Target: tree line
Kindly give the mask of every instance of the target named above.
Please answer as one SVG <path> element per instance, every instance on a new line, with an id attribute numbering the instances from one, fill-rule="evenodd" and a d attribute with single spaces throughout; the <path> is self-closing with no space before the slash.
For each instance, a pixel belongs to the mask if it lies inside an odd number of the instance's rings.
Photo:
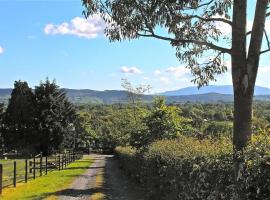
<path id="1" fill-rule="evenodd" d="M 76 136 L 79 134 L 83 135 L 83 131 L 81 128 L 80 118 L 77 116 L 75 106 L 71 103 L 69 101 L 64 91 L 59 88 L 55 81 L 47 80 L 41 83 L 33 89 L 29 87 L 28 83 L 24 81 L 15 81 L 13 90 L 7 106 L 0 104 L 0 108 L 1 138 L 2 148 L 4 152 L 16 150 L 22 153 L 29 153 L 42 152 L 48 154 L 63 148 L 78 148 L 79 142 Z"/>

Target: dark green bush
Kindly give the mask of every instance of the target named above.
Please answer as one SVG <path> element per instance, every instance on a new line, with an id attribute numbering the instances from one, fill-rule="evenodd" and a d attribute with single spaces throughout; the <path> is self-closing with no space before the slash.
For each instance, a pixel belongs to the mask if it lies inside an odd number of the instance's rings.
<path id="1" fill-rule="evenodd" d="M 136 153 L 136 151 L 128 147 L 118 147 L 116 151 L 124 169 L 134 178 L 140 181 L 148 191 L 150 199 L 160 200 L 211 199 L 232 199 L 234 194 L 233 158 L 231 142 L 227 139 L 221 139 L 218 141 L 213 141 L 209 139 L 201 140 L 189 137 L 183 137 L 176 140 L 165 140 L 156 142 L 150 145 L 148 151 L 142 154 Z M 252 143 L 245 150 L 242 157 L 243 162 L 238 176 L 239 180 L 238 185 L 241 191 L 244 195 L 244 199 L 264 199 L 269 196 L 270 186 L 269 178 L 270 168 L 270 136 L 263 134 L 264 135 L 255 136 Z"/>

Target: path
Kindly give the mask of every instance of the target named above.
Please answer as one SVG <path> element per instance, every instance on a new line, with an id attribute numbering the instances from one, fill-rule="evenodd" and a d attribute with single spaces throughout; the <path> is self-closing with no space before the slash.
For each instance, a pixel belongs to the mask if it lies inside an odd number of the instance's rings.
<path id="1" fill-rule="evenodd" d="M 59 196 L 59 200 L 91 200 L 91 196 L 98 193 L 102 193 L 106 196 L 105 200 L 144 200 L 142 191 L 131 183 L 119 168 L 118 164 L 115 158 L 111 155 L 91 155 L 94 161 L 94 162 L 85 173 L 79 177 L 73 182 L 69 188 L 60 192 Z M 103 177 L 104 182 L 103 186 L 98 186 L 96 181 L 102 172 L 104 172 L 104 179 Z"/>

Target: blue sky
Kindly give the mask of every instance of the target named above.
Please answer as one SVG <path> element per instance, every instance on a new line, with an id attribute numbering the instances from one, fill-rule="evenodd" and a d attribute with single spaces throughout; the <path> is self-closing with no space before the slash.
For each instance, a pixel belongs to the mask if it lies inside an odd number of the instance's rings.
<path id="1" fill-rule="evenodd" d="M 111 43 L 101 34 L 103 25 L 97 17 L 85 22 L 82 15 L 83 8 L 79 0 L 0 0 L 0 67 L 1 71 L 0 76 L 0 88 L 12 87 L 15 80 L 26 80 L 30 86 L 36 85 L 47 77 L 51 79 L 56 79 L 58 84 L 62 87 L 71 88 L 84 88 L 100 90 L 111 89 L 121 89 L 121 78 L 126 77 L 135 84 L 151 84 L 153 92 L 176 89 L 193 85 L 190 81 L 192 78 L 189 73 L 177 59 L 175 56 L 175 50 L 166 42 L 153 39 L 144 39 L 121 42 L 122 43 Z M 270 80 L 268 77 L 270 70 L 270 54 L 263 56 L 257 84 L 263 86 L 270 87 Z M 229 72 L 218 77 L 218 82 L 212 84 L 231 84 L 231 80 Z"/>

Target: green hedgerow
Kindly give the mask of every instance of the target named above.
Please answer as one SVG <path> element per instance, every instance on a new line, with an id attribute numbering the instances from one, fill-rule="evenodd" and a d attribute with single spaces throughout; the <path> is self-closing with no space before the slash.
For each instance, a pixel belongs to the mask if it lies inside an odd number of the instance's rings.
<path id="1" fill-rule="evenodd" d="M 175 140 L 164 140 L 155 142 L 150 145 L 147 152 L 139 153 L 129 147 L 118 147 L 116 150 L 117 155 L 121 162 L 124 169 L 134 178 L 140 181 L 148 191 L 150 199 L 160 200 L 167 199 L 173 200 L 198 199 L 216 199 L 232 199 L 235 187 L 234 183 L 233 152 L 233 148 L 230 140 L 225 138 L 218 140 L 214 140 L 208 139 L 200 140 L 190 137 L 182 137 Z M 270 135 L 265 133 L 254 136 L 248 147 L 241 153 L 243 161 L 237 184 L 243 194 L 245 199 L 264 199 L 269 196 L 270 186 L 270 180 L 268 176 L 270 172 Z"/>

